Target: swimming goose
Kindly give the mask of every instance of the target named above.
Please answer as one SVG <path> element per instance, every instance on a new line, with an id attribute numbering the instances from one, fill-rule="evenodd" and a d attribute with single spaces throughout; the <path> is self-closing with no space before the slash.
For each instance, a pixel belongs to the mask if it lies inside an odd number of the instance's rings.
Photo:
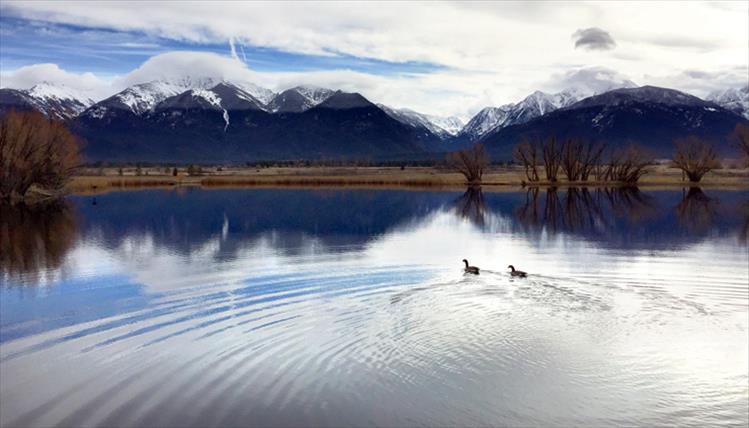
<path id="1" fill-rule="evenodd" d="M 479 273 L 479 268 L 474 266 L 469 266 L 469 264 L 467 260 L 465 259 L 463 259 L 463 263 L 464 261 L 466 268 L 465 266 L 464 272 L 478 275 Z"/>
<path id="2" fill-rule="evenodd" d="M 511 269 L 510 275 L 514 277 L 519 277 L 523 278 L 527 277 L 527 273 L 523 271 L 517 270 L 515 269 L 513 265 L 509 265 L 508 268 Z"/>

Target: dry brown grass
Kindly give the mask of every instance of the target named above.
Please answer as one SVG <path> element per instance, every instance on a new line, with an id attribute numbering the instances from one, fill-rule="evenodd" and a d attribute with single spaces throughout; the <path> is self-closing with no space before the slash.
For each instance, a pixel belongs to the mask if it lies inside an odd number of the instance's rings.
<path id="1" fill-rule="evenodd" d="M 461 174 L 439 168 L 421 167 L 410 167 L 403 170 L 395 167 L 280 167 L 276 168 L 224 168 L 221 172 L 214 169 L 204 169 L 205 174 L 201 176 L 189 176 L 182 174 L 175 177 L 164 173 L 164 168 L 143 169 L 143 175 L 137 176 L 127 169 L 120 177 L 116 168 L 97 170 L 101 175 L 80 175 L 73 178 L 67 187 L 70 192 L 81 194 L 103 193 L 111 190 L 185 186 L 224 187 L 301 187 L 308 186 L 341 187 L 347 186 L 366 187 L 462 188 L 466 185 L 465 179 Z M 521 187 L 526 179 L 523 168 L 519 166 L 507 167 L 491 167 L 484 173 L 482 185 L 486 187 Z M 699 185 L 706 187 L 749 188 L 749 169 L 722 169 L 710 172 Z M 649 172 L 637 184 L 642 187 L 680 187 L 689 184 L 684 181 L 680 170 L 663 165 L 649 167 Z M 585 182 L 570 182 L 562 175 L 554 185 L 558 187 L 573 186 L 612 186 L 618 183 L 589 181 Z M 541 170 L 540 182 L 533 184 L 541 186 L 550 185 Z"/>

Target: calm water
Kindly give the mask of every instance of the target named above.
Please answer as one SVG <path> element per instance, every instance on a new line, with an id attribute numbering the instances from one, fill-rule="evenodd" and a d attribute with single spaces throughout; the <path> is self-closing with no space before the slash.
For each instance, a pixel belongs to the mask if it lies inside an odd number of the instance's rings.
<path id="1" fill-rule="evenodd" d="M 373 190 L 194 190 L 180 191 L 151 190 L 72 198 L 62 205 L 37 212 L 0 206 L 0 426 L 52 426 L 421 425 L 606 426 L 613 425 L 746 426 L 749 422 L 749 191 L 626 191 L 584 190 L 492 193 Z M 506 272 L 508 263 L 531 273 L 526 280 L 512 280 Z M 482 268 L 480 276 L 464 276 L 462 258 Z"/>

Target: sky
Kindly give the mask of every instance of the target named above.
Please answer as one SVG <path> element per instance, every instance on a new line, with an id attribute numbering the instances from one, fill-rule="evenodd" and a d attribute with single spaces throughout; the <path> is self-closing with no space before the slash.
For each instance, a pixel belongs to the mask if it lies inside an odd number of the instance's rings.
<path id="1" fill-rule="evenodd" d="M 25 89 L 43 81 L 65 85 L 100 100 L 133 84 L 188 75 L 248 81 L 278 91 L 302 84 L 359 92 L 373 101 L 430 114 L 453 115 L 466 119 L 482 108 L 516 102 L 536 90 L 555 92 L 572 86 L 592 92 L 629 79 L 637 84 L 669 87 L 704 97 L 710 92 L 749 84 L 749 2 L 646 2 L 614 1 L 592 2 L 352 2 L 95 2 L 91 1 L 21 2 L 3 0 L 0 4 L 0 86 Z"/>

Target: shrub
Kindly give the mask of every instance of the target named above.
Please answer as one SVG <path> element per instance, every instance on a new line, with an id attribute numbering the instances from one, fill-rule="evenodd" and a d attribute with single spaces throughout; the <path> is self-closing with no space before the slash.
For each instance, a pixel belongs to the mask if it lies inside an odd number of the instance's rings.
<path id="1" fill-rule="evenodd" d="M 202 167 L 195 165 L 189 165 L 187 169 L 187 174 L 190 176 L 198 176 L 202 175 Z"/>
<path id="2" fill-rule="evenodd" d="M 72 171 L 81 164 L 79 140 L 60 122 L 52 120 L 37 112 L 20 112 L 10 111 L 0 122 L 0 199 L 17 200 L 26 196 L 33 185 L 55 196 L 60 194 Z"/>
<path id="3" fill-rule="evenodd" d="M 539 178 L 537 169 L 538 157 L 538 151 L 536 145 L 526 141 L 518 145 L 514 150 L 513 155 L 514 159 L 523 165 L 526 176 L 529 182 L 538 182 Z"/>
<path id="4" fill-rule="evenodd" d="M 608 181 L 620 182 L 628 184 L 634 184 L 638 182 L 640 178 L 648 172 L 647 168 L 653 161 L 653 156 L 646 150 L 634 144 L 631 144 L 622 149 L 617 149 L 612 151 L 607 164 L 601 166 L 598 174 L 598 179 Z"/>
<path id="5" fill-rule="evenodd" d="M 734 145 L 738 148 L 741 153 L 745 158 L 747 165 L 749 165 L 749 126 L 740 123 L 736 125 L 736 126 L 730 137 Z"/>
<path id="6" fill-rule="evenodd" d="M 470 148 L 463 150 L 447 154 L 447 162 L 450 167 L 455 169 L 465 176 L 468 183 L 473 184 L 478 184 L 481 182 L 483 173 L 488 164 L 488 156 L 485 151 L 483 145 L 477 144 Z"/>
<path id="7" fill-rule="evenodd" d="M 560 156 L 561 168 L 567 177 L 569 181 L 587 181 L 591 173 L 595 167 L 600 161 L 604 147 L 603 145 L 590 142 L 587 143 L 581 140 L 575 139 L 568 139 L 562 145 L 560 151 Z"/>
<path id="8" fill-rule="evenodd" d="M 720 166 L 720 164 L 717 159 L 717 153 L 712 145 L 695 136 L 691 136 L 686 138 L 675 141 L 675 153 L 673 159 L 674 165 L 685 173 L 690 182 L 699 182 L 706 173 Z"/>
<path id="9" fill-rule="evenodd" d="M 544 168 L 547 180 L 556 183 L 561 164 L 561 153 L 555 137 L 550 137 L 543 145 L 542 151 L 543 157 Z"/>

